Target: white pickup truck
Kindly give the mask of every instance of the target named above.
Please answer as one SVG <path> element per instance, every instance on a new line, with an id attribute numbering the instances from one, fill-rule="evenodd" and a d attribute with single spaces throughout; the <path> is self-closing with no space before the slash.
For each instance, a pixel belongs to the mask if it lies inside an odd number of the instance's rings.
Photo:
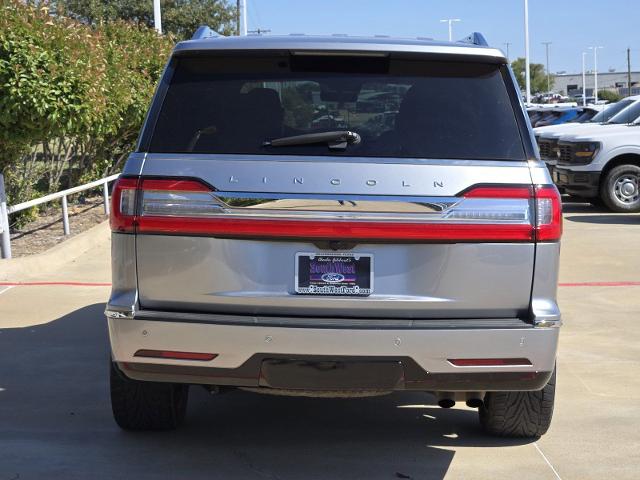
<path id="1" fill-rule="evenodd" d="M 616 123 L 593 128 L 572 130 L 559 137 L 557 145 L 557 165 L 552 169 L 554 182 L 568 194 L 584 198 L 595 204 L 602 203 L 614 212 L 640 212 L 640 101 L 636 101 L 613 118 Z"/>
<path id="2" fill-rule="evenodd" d="M 603 126 L 608 126 L 616 125 L 618 121 L 622 124 L 628 123 L 626 116 L 619 116 L 617 115 L 635 104 L 640 102 L 640 96 L 630 96 L 616 103 L 604 106 L 600 105 L 593 105 L 588 107 L 601 110 L 595 116 L 585 122 L 574 121 L 562 124 L 539 127 L 533 129 L 540 153 L 541 158 L 547 165 L 552 175 L 558 160 L 559 151 L 558 146 L 559 139 L 565 135 L 576 134 L 584 135 L 598 130 Z"/>

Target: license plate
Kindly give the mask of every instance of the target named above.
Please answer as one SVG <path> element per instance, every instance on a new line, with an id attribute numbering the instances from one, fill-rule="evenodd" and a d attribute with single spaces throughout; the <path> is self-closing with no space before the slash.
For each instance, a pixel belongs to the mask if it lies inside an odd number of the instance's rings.
<path id="1" fill-rule="evenodd" d="M 364 296 L 373 293 L 373 255 L 369 254 L 347 253 L 326 254 L 304 253 L 297 253 L 295 260 L 295 290 L 297 294 L 324 295 Z"/>

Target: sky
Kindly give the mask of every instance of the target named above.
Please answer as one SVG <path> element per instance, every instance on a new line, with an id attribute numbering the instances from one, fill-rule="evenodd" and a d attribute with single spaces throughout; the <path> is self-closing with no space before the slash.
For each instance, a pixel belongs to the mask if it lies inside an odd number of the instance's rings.
<path id="1" fill-rule="evenodd" d="M 271 34 L 305 33 L 314 34 L 390 35 L 400 37 L 425 37 L 448 40 L 448 25 L 439 21 L 448 18 L 458 18 L 462 21 L 453 25 L 453 39 L 460 39 L 475 30 L 483 33 L 491 46 L 506 50 L 505 42 L 510 42 L 509 55 L 512 60 L 524 54 L 524 0 L 247 0 L 249 30 L 269 29 Z M 631 63 L 633 71 L 640 71 L 640 0 L 529 0 L 531 63 L 545 63 L 545 47 L 541 42 L 550 42 L 550 71 L 582 72 L 582 52 L 587 51 L 587 70 L 593 69 L 593 53 L 588 46 L 603 46 L 598 52 L 598 71 L 605 71 L 611 68 L 626 72 L 626 49 L 631 47 Z"/>

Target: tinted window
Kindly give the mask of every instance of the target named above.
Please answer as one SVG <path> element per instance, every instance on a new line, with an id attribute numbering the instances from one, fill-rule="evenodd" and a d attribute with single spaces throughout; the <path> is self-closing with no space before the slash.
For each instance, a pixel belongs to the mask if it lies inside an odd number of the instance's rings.
<path id="1" fill-rule="evenodd" d="M 622 124 L 631 123 L 635 121 L 640 115 L 640 100 L 627 108 L 621 111 L 609 120 L 608 123 L 617 124 Z"/>
<path id="2" fill-rule="evenodd" d="M 605 122 L 610 119 L 625 108 L 632 104 L 634 100 L 622 100 L 618 102 L 610 105 L 609 105 L 591 119 L 591 122 L 598 123 Z"/>
<path id="3" fill-rule="evenodd" d="M 287 55 L 270 57 L 218 57 L 204 56 L 176 59 L 175 71 L 158 117 L 149 150 L 153 152 L 182 153 L 221 153 L 298 155 L 366 156 L 470 159 L 524 159 L 523 147 L 513 109 L 500 67 L 496 65 L 390 59 L 385 57 L 316 57 Z M 335 130 L 350 130 L 358 133 L 363 141 L 344 150 L 331 149 L 321 144 L 281 147 L 264 147 L 264 142 L 275 138 Z"/>

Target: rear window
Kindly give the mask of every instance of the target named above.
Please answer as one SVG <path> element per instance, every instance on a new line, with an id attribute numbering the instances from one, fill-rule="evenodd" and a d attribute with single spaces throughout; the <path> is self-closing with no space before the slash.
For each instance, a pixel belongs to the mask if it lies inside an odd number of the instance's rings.
<path id="1" fill-rule="evenodd" d="M 500 65 L 408 60 L 383 57 L 343 57 L 295 55 L 275 55 L 271 57 L 179 57 L 174 59 L 175 69 L 150 141 L 149 152 L 186 153 L 308 155 L 466 159 L 525 159 L 522 141 Z M 275 147 L 263 145 L 272 139 L 346 129 L 358 133 L 362 141 L 342 149 L 329 148 L 325 143 Z"/>

